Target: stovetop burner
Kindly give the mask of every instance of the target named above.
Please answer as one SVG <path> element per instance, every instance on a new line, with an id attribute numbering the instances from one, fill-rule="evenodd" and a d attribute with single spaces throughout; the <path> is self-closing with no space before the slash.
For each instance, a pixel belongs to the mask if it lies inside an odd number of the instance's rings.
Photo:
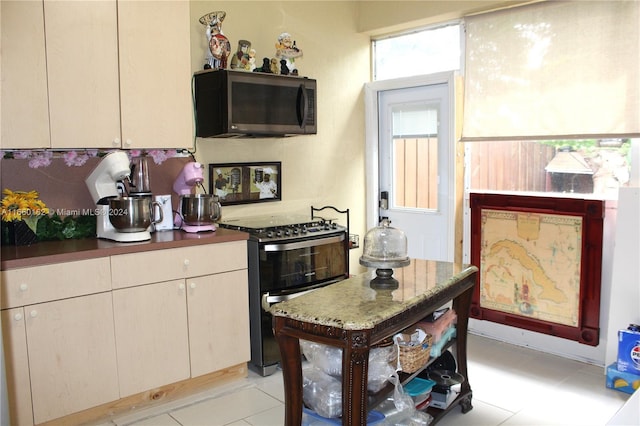
<path id="1" fill-rule="evenodd" d="M 334 222 L 334 219 L 315 217 L 312 220 L 310 216 L 300 215 L 275 215 L 271 216 L 260 216 L 224 219 L 218 225 L 223 228 L 238 230 L 249 233 L 252 239 L 256 239 L 260 241 L 267 240 L 279 240 L 306 237 L 307 236 L 318 236 L 339 231 L 344 232 L 346 228 Z"/>

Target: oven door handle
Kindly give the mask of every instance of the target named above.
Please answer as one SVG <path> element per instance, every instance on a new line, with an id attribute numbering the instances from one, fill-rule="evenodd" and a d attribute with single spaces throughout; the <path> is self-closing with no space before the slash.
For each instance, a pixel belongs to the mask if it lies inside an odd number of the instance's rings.
<path id="1" fill-rule="evenodd" d="M 262 307 L 267 312 L 272 305 L 281 302 L 293 299 L 304 294 L 306 294 L 316 290 L 317 289 L 312 289 L 297 293 L 282 295 L 277 295 L 273 296 L 268 293 L 263 294 L 261 303 Z"/>
<path id="2" fill-rule="evenodd" d="M 261 249 L 267 252 L 282 251 L 297 249 L 302 248 L 315 247 L 321 245 L 344 241 L 345 237 L 344 232 L 338 236 L 329 237 L 325 238 L 318 238 L 295 242 L 284 243 L 276 244 L 265 244 Z"/>
<path id="3" fill-rule="evenodd" d="M 285 301 L 290 300 L 303 295 L 314 291 L 325 286 L 341 281 L 343 279 L 337 279 L 322 284 L 310 289 L 294 293 L 277 295 L 270 295 L 269 292 L 264 293 L 261 298 L 261 306 L 264 311 L 268 311 L 270 307 L 274 304 Z"/>

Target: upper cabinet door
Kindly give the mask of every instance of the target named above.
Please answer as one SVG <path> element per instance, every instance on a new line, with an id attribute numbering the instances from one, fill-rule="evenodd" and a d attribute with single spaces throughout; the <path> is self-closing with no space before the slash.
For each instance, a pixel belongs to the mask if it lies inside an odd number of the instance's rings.
<path id="1" fill-rule="evenodd" d="M 51 126 L 51 148 L 62 148 L 110 147 L 113 142 L 120 147 L 119 83 L 118 69 L 117 5 L 115 0 L 66 1 L 44 0 L 47 67 L 48 71 L 49 103 Z"/>
<path id="2" fill-rule="evenodd" d="M 177 0 L 167 1 L 142 1 L 120 0 L 118 4 L 118 14 L 120 53 L 120 83 L 123 148 L 180 148 L 193 146 L 193 120 L 191 92 L 190 31 L 190 15 L 189 2 Z"/>
<path id="3" fill-rule="evenodd" d="M 43 5 L 42 1 L 0 1 L 0 52 L 1 73 L 0 88 L 0 148 L 7 149 L 47 148 L 50 146 L 45 47 Z"/>

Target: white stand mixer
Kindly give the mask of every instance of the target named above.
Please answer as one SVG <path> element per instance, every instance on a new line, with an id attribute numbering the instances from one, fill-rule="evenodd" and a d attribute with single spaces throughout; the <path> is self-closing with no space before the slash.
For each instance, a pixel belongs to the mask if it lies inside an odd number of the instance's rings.
<path id="1" fill-rule="evenodd" d="M 106 155 L 86 179 L 85 182 L 97 207 L 94 213 L 97 217 L 97 237 L 120 242 L 133 242 L 150 240 L 151 236 L 149 230 L 137 232 L 119 232 L 111 223 L 109 217 L 109 199 L 120 196 L 117 186 L 118 182 L 129 178 L 131 172 L 129 159 L 126 153 L 121 151 L 116 151 Z"/>
<path id="2" fill-rule="evenodd" d="M 179 196 L 178 211 L 174 218 L 174 222 L 175 226 L 189 233 L 195 233 L 209 231 L 215 231 L 216 229 L 213 219 L 219 217 L 219 205 L 215 196 L 216 201 L 212 201 L 211 196 L 203 195 L 194 195 L 191 190 L 204 181 L 204 168 L 202 164 L 197 162 L 189 162 L 183 168 L 177 177 L 173 185 L 173 189 Z M 195 218 L 193 224 L 185 218 L 184 205 L 188 205 L 190 200 L 201 201 L 200 207 L 209 207 L 208 214 Z M 206 199 L 198 200 L 199 197 L 210 197 Z M 214 202 L 218 207 L 211 206 Z M 214 212 L 216 207 L 218 211 Z M 208 199 L 209 204 L 206 204 Z"/>

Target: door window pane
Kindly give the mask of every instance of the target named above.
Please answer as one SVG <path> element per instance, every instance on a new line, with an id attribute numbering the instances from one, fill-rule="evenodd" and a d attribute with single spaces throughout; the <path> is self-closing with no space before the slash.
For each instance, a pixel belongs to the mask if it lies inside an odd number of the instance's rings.
<path id="1" fill-rule="evenodd" d="M 420 103 L 397 106 L 392 109 L 393 159 L 394 207 L 399 208 L 429 210 L 438 210 L 438 106 Z"/>

